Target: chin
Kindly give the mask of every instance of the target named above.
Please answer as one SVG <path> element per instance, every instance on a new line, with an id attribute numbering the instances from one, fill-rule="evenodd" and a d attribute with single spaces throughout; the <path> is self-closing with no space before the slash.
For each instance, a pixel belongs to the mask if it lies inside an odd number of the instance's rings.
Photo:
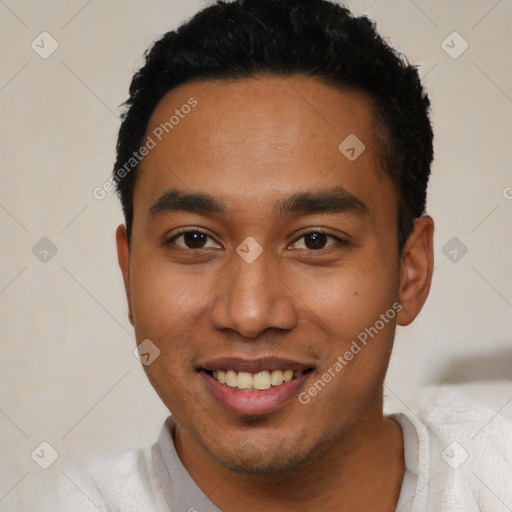
<path id="1" fill-rule="evenodd" d="M 280 440 L 273 438 L 269 435 L 263 440 L 243 440 L 239 439 L 225 444 L 219 442 L 213 446 L 203 446 L 203 450 L 215 461 L 227 469 L 238 474 L 257 475 L 277 475 L 292 472 L 313 462 L 332 446 L 332 440 L 327 440 L 306 444 L 303 435 L 294 440 L 291 436 Z"/>
<path id="2" fill-rule="evenodd" d="M 209 454 L 215 461 L 227 469 L 235 473 L 255 476 L 256 475 L 276 475 L 286 473 L 304 465 L 308 461 L 309 457 L 296 453 L 286 454 L 275 448 L 272 453 L 265 452 L 260 449 L 252 450 L 246 450 L 236 453 L 231 453 Z"/>

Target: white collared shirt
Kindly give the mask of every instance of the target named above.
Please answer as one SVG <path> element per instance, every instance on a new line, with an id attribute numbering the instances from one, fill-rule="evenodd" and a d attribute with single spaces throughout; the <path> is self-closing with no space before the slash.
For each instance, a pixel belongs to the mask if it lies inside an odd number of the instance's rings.
<path id="1" fill-rule="evenodd" d="M 401 425 L 404 443 L 405 472 L 396 512 L 503 512 L 512 510 L 512 424 L 501 413 L 468 399 L 463 391 L 455 388 L 424 388 L 417 396 L 412 406 L 389 416 Z M 11 499 L 0 503 L 0 511 L 33 512 L 87 512 L 220 512 L 197 485 L 183 465 L 175 449 L 173 439 L 174 419 L 168 418 L 163 427 L 158 442 L 150 448 L 129 451 L 119 456 L 95 461 L 84 469 L 62 472 L 55 487 L 38 491 L 31 498 L 27 495 L 13 505 Z"/>

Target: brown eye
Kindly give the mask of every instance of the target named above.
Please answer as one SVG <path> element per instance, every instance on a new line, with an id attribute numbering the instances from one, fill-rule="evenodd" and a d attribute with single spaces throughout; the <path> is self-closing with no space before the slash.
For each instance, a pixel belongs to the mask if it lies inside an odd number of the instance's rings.
<path id="1" fill-rule="evenodd" d="M 332 247 L 337 245 L 342 246 L 348 244 L 345 240 L 330 234 L 319 231 L 311 231 L 299 237 L 292 245 L 294 249 L 297 249 L 313 251 L 318 251 Z"/>
<path id="2" fill-rule="evenodd" d="M 327 242 L 328 235 L 322 233 L 318 233 L 314 233 L 308 234 L 304 236 L 304 242 L 306 247 L 311 250 L 320 249 L 324 248 Z"/>
<path id="3" fill-rule="evenodd" d="M 188 232 L 183 235 L 183 239 L 185 244 L 188 248 L 202 248 L 205 244 L 207 240 L 207 236 L 205 234 L 197 232 Z"/>
<path id="4" fill-rule="evenodd" d="M 217 248 L 218 246 L 212 238 L 206 234 L 199 231 L 190 231 L 183 232 L 173 237 L 169 241 L 183 248 L 190 249 Z"/>

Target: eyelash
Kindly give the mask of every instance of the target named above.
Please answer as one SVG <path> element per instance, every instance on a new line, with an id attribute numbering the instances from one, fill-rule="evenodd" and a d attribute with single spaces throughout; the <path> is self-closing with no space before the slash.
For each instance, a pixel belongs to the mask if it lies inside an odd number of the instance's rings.
<path id="1" fill-rule="evenodd" d="M 169 246 L 179 237 L 188 233 L 200 233 L 215 241 L 213 237 L 209 235 L 206 231 L 200 228 L 192 228 L 194 229 L 187 228 L 174 234 L 169 238 L 164 241 L 164 245 Z M 192 251 L 196 251 L 199 249 L 194 249 L 186 248 L 179 246 L 182 249 Z"/>
<path id="2" fill-rule="evenodd" d="M 307 236 L 315 234 L 324 235 L 329 239 L 331 239 L 335 241 L 337 245 L 344 246 L 350 245 L 349 244 L 348 240 L 336 236 L 319 229 L 315 229 L 303 233 L 292 242 L 294 246 L 298 241 Z M 174 243 L 177 238 L 188 233 L 200 233 L 205 235 L 209 238 L 217 243 L 214 238 L 209 235 L 206 231 L 200 228 L 196 228 L 192 229 L 188 228 L 174 234 L 169 238 L 164 241 L 164 245 L 168 246 Z M 331 245 L 324 248 L 316 249 L 304 249 L 312 253 L 325 251 L 330 249 L 335 245 Z M 197 249 L 188 248 L 177 246 L 181 249 L 196 252 L 204 248 Z"/>
<path id="3" fill-rule="evenodd" d="M 327 238 L 327 243 L 329 239 L 336 241 L 336 243 L 319 249 L 302 249 L 312 253 L 317 253 L 329 251 L 337 246 L 347 246 L 349 242 L 345 239 L 336 236 L 320 229 L 314 229 L 303 233 L 298 237 L 294 240 L 293 245 L 302 239 L 309 235 L 317 234 L 320 235 L 325 235 Z"/>

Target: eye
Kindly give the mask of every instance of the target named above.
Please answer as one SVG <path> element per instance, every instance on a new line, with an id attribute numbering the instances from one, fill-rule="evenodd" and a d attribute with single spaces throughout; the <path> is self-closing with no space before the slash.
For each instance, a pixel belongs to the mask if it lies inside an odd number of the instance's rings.
<path id="1" fill-rule="evenodd" d="M 299 238 L 293 243 L 293 247 L 297 249 L 315 250 L 319 250 L 328 248 L 337 244 L 343 245 L 347 242 L 339 238 L 329 234 L 318 231 L 313 231 L 303 235 Z"/>
<path id="2" fill-rule="evenodd" d="M 195 230 L 190 230 L 178 234 L 169 239 L 168 243 L 173 243 L 180 247 L 187 249 L 192 249 L 219 248 L 220 246 L 210 236 L 205 233 L 201 231 Z"/>

